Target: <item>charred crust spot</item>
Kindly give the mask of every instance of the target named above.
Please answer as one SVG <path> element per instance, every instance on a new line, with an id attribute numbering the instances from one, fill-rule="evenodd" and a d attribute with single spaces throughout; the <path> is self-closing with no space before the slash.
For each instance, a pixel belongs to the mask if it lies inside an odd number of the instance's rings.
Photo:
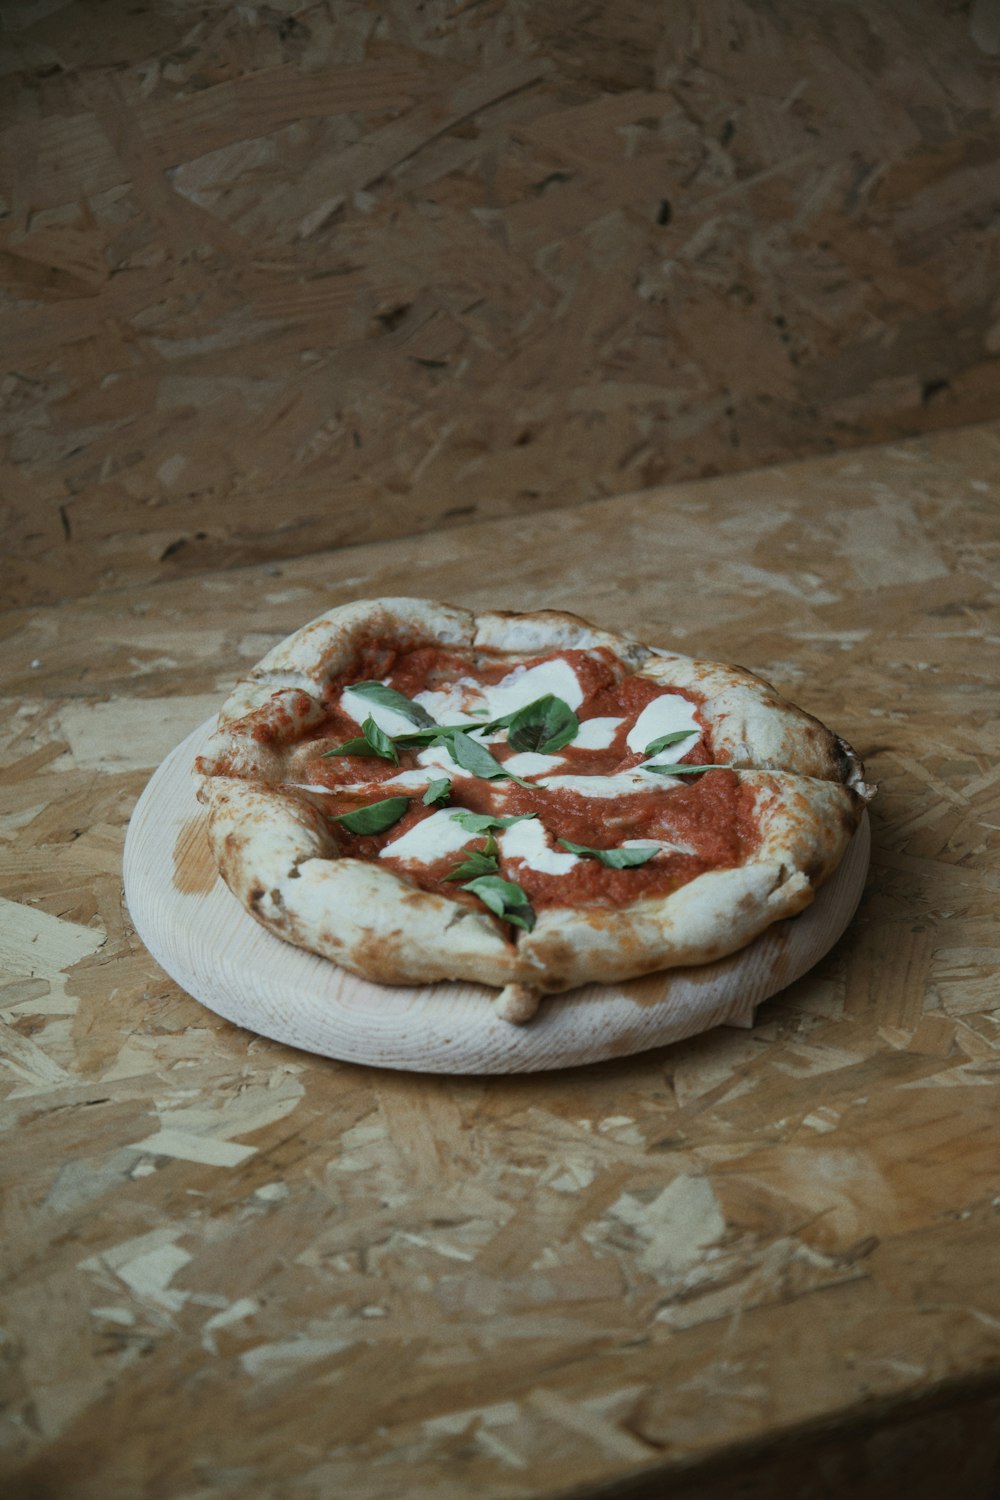
<path id="1" fill-rule="evenodd" d="M 258 912 L 259 908 L 265 897 L 266 893 L 263 887 L 258 885 L 253 887 L 249 893 L 248 898 L 249 905 L 254 912 Z"/>
<path id="2" fill-rule="evenodd" d="M 837 775 L 842 784 L 850 787 L 863 780 L 864 768 L 860 759 L 849 745 L 840 736 L 833 736 L 833 755 L 837 771 Z"/>

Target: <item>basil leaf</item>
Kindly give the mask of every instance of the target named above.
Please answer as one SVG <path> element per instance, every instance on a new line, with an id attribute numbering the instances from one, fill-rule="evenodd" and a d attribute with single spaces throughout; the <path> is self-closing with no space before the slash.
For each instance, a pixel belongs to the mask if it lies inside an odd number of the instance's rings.
<path id="1" fill-rule="evenodd" d="M 526 894 L 520 886 L 496 876 L 484 876 L 466 882 L 462 888 L 470 891 L 497 916 L 514 925 L 529 931 L 534 927 L 536 919 Z"/>
<path id="2" fill-rule="evenodd" d="M 648 756 L 655 755 L 664 749 L 687 738 L 698 731 L 692 730 L 680 730 L 659 737 L 646 745 L 644 753 Z"/>
<path id="3" fill-rule="evenodd" d="M 439 742 L 448 743 L 452 734 L 467 730 L 478 730 L 478 725 L 463 725 L 447 726 L 435 725 L 427 728 L 417 729 L 393 736 L 394 742 L 399 746 L 406 748 L 413 746 L 424 746 Z"/>
<path id="4" fill-rule="evenodd" d="M 442 730 L 441 726 L 428 727 L 399 734 L 393 736 L 394 743 L 399 747 L 408 748 L 433 744 L 442 737 Z"/>
<path id="5" fill-rule="evenodd" d="M 372 756 L 376 754 L 367 740 L 359 736 L 323 753 L 322 758 L 345 755 Z"/>
<path id="6" fill-rule="evenodd" d="M 518 711 L 516 710 L 486 722 L 471 726 L 478 733 L 486 735 L 508 727 Z"/>
<path id="7" fill-rule="evenodd" d="M 524 706 L 520 709 L 516 709 L 487 722 L 476 726 L 479 733 L 486 734 L 493 733 L 501 729 L 509 728 L 515 718 L 520 714 L 536 708 L 538 704 L 543 703 L 546 699 L 540 698 Z"/>
<path id="8" fill-rule="evenodd" d="M 465 859 L 446 876 L 445 880 L 463 880 L 495 874 L 499 870 L 498 849 L 495 839 L 490 833 L 483 848 L 468 851 Z"/>
<path id="9" fill-rule="evenodd" d="M 680 775 L 687 775 L 699 773 L 713 769 L 732 769 L 732 766 L 715 764 L 699 765 L 692 765 L 683 763 L 657 765 L 643 764 L 638 769 L 659 774 Z"/>
<path id="10" fill-rule="evenodd" d="M 362 726 L 364 738 L 355 738 L 332 750 L 325 752 L 323 758 L 335 755 L 377 756 L 391 761 L 398 766 L 400 758 L 392 741 L 378 726 L 370 715 Z"/>
<path id="11" fill-rule="evenodd" d="M 450 778 L 440 778 L 430 782 L 421 800 L 423 804 L 428 806 L 443 805 L 448 802 L 452 788 L 452 782 Z"/>
<path id="12" fill-rule="evenodd" d="M 390 761 L 399 766 L 399 755 L 391 738 L 378 726 L 373 718 L 369 716 L 362 725 L 363 735 L 375 754 Z"/>
<path id="13" fill-rule="evenodd" d="M 449 752 L 458 765 L 475 775 L 485 779 L 508 778 L 522 786 L 531 785 L 504 768 L 487 749 L 461 730 L 452 730 L 447 737 Z"/>
<path id="14" fill-rule="evenodd" d="M 498 817 L 470 812 L 457 812 L 452 815 L 453 821 L 457 822 L 461 827 L 471 833 L 476 834 L 484 833 L 490 830 L 507 828 L 518 822 L 534 818 L 537 814 Z"/>
<path id="15" fill-rule="evenodd" d="M 335 820 L 350 832 L 361 835 L 382 833 L 399 821 L 410 806 L 410 799 L 406 797 L 393 797 L 338 816 Z"/>
<path id="16" fill-rule="evenodd" d="M 465 880 L 496 874 L 499 870 L 499 863 L 496 857 L 490 856 L 479 850 L 474 850 L 469 853 L 468 857 L 458 865 L 444 878 L 446 881 Z"/>
<path id="17" fill-rule="evenodd" d="M 599 849 L 574 843 L 568 840 L 560 838 L 556 840 L 572 853 L 584 857 L 595 858 L 604 866 L 614 869 L 632 868 L 645 864 L 660 852 L 660 845 L 648 845 L 640 847 L 626 848 Z"/>
<path id="18" fill-rule="evenodd" d="M 579 731 L 579 721 L 576 714 L 565 701 L 550 693 L 523 707 L 509 719 L 508 742 L 514 750 L 552 753 L 570 742 Z"/>
<path id="19" fill-rule="evenodd" d="M 434 726 L 436 722 L 424 708 L 397 691 L 377 681 L 367 681 L 349 685 L 347 690 L 363 698 L 395 711 L 412 723 L 423 728 Z"/>

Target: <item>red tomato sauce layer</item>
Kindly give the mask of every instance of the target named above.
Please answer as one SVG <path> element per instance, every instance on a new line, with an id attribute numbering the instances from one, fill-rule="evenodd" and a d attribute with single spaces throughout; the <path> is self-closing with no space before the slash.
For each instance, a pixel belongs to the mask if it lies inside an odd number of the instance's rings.
<path id="1" fill-rule="evenodd" d="M 320 806 L 331 820 L 391 796 L 408 796 L 409 806 L 403 817 L 381 835 L 357 835 L 332 822 L 343 855 L 379 862 L 413 885 L 482 907 L 473 896 L 445 878 L 474 850 L 486 850 L 487 835 L 469 835 L 464 848 L 431 863 L 380 857 L 383 849 L 440 808 L 422 804 L 422 788 L 383 786 L 402 770 L 424 770 L 428 781 L 449 776 L 448 769 L 418 764 L 417 755 L 423 747 L 398 747 L 399 765 L 374 756 L 328 755 L 328 751 L 361 734 L 361 725 L 340 707 L 343 688 L 377 677 L 410 699 L 423 690 L 438 690 L 462 680 L 488 685 L 498 683 L 517 666 L 532 667 L 557 657 L 571 665 L 586 696 L 576 712 L 581 724 L 592 718 L 621 718 L 609 747 L 591 751 L 568 744 L 554 753 L 550 775 L 608 776 L 633 769 L 647 757 L 627 747 L 627 734 L 646 704 L 667 692 L 689 699 L 702 732 L 697 743 L 685 752 L 684 761 L 693 765 L 714 763 L 710 731 L 698 718 L 699 698 L 695 694 L 631 674 L 610 652 L 566 650 L 528 659 L 511 658 L 508 654 L 423 646 L 404 651 L 375 642 L 350 675 L 330 684 L 326 718 L 304 734 L 292 755 L 286 782 Z M 504 816 L 534 814 L 547 831 L 552 848 L 565 853 L 559 838 L 598 849 L 618 848 L 627 840 L 661 841 L 669 846 L 644 865 L 616 871 L 591 858 L 583 858 L 565 874 L 551 875 L 532 869 L 521 860 L 499 855 L 499 874 L 521 886 L 536 911 L 549 906 L 615 906 L 645 897 L 664 896 L 707 870 L 733 867 L 745 862 L 759 840 L 752 792 L 731 770 L 714 769 L 693 777 L 612 797 L 592 797 L 572 789 L 454 774 L 448 808 Z M 503 736 L 485 746 L 500 765 L 516 753 Z"/>

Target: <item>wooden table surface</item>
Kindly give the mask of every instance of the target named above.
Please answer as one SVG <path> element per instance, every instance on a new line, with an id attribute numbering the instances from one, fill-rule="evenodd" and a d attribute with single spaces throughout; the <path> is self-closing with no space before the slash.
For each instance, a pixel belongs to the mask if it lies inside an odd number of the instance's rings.
<path id="1" fill-rule="evenodd" d="M 498 1497 L 721 1495 L 738 1473 L 742 1496 L 833 1492 L 870 1495 L 886 1464 L 911 1497 L 943 1494 L 934 1463 L 949 1465 L 950 1494 L 991 1495 L 1000 1427 L 1000 992 L 1000 784 L 997 701 L 1000 423 L 455 530 L 185 578 L 2 615 L 0 1059 L 8 1088 L 4 1119 L 3 1494 L 32 1500 L 125 1497 Z M 314 1058 L 230 1027 L 186 996 L 142 949 L 123 906 L 119 863 L 128 816 L 152 769 L 271 644 L 326 607 L 391 592 L 513 608 L 564 607 L 679 649 L 751 665 L 856 743 L 878 783 L 872 871 L 856 922 L 827 960 L 761 1011 L 752 1031 L 725 1030 L 624 1061 L 553 1075 L 461 1079 L 395 1074 Z"/>

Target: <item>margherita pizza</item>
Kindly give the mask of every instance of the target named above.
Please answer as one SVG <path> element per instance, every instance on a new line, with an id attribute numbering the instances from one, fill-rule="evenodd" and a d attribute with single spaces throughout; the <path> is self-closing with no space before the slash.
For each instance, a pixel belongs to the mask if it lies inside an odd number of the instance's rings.
<path id="1" fill-rule="evenodd" d="M 245 908 L 274 934 L 372 980 L 388 984 L 463 979 L 498 986 L 506 1019 L 527 1020 L 542 994 L 718 959 L 744 946 L 772 923 L 802 910 L 837 866 L 873 792 L 851 747 L 750 672 L 652 648 L 560 612 L 478 614 L 417 599 L 360 601 L 329 611 L 273 649 L 230 696 L 198 771 L 218 870 Z"/>

